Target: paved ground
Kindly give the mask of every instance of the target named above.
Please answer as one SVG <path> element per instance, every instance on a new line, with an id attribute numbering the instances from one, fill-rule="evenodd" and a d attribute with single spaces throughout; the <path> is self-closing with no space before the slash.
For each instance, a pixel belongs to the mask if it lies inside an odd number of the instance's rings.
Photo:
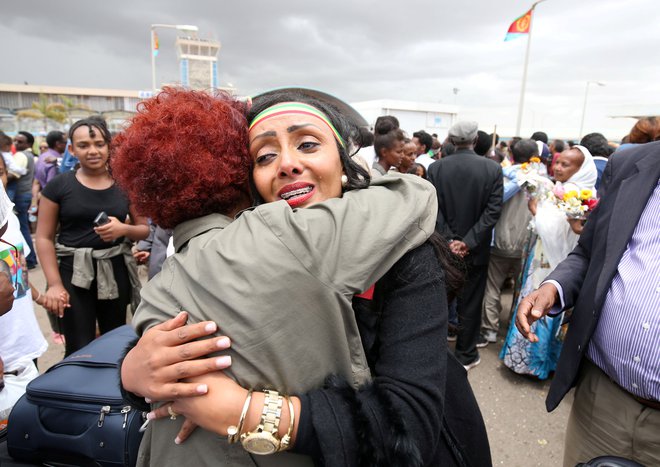
<path id="1" fill-rule="evenodd" d="M 499 343 L 490 345 L 481 351 L 481 364 L 469 372 L 469 378 L 481 408 L 488 430 L 494 466 L 521 467 L 529 467 L 533 466 L 548 467 L 561 465 L 563 454 L 563 435 L 572 397 L 572 393 L 551 415 L 546 412 L 544 402 L 550 382 L 541 382 L 516 375 L 501 364 L 497 356 L 501 347 L 505 330 L 501 330 Z M 44 309 L 37 305 L 37 313 L 41 327 L 50 344 L 48 350 L 39 360 L 39 367 L 42 372 L 61 359 L 64 353 L 63 346 L 52 343 L 52 335 Z M 43 292 L 45 283 L 41 268 L 36 268 L 30 275 L 30 280 Z M 511 298 L 510 291 L 504 296 L 504 315 L 508 314 Z"/>

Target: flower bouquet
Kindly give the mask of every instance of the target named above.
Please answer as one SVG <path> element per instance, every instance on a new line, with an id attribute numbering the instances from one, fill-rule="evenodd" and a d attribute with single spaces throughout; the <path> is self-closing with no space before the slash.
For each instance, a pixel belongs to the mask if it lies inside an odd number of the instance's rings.
<path id="1" fill-rule="evenodd" d="M 556 185 L 553 192 L 558 201 L 557 206 L 571 219 L 586 219 L 587 215 L 597 206 L 598 200 L 594 191 L 587 189 L 565 191 L 563 186 Z"/>
<path id="2" fill-rule="evenodd" d="M 547 176 L 547 170 L 545 166 L 538 157 L 532 157 L 528 163 L 523 163 L 517 175 L 517 184 L 523 189 L 533 198 L 538 198 L 543 195 L 549 190 L 551 183 Z"/>

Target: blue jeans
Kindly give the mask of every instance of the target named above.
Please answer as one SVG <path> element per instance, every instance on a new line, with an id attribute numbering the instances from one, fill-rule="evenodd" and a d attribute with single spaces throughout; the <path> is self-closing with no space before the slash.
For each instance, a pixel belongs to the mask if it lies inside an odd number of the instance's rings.
<path id="1" fill-rule="evenodd" d="M 15 211 L 20 224 L 20 229 L 27 245 L 30 249 L 31 253 L 25 257 L 28 269 L 37 265 L 37 258 L 35 252 L 29 227 L 28 212 L 31 205 L 32 193 L 28 192 L 29 193 L 16 194 L 14 202 L 15 204 Z"/>

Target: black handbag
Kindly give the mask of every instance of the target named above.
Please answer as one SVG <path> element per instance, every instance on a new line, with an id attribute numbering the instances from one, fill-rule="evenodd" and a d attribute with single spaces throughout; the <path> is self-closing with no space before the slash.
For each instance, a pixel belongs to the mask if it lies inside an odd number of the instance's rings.
<path id="1" fill-rule="evenodd" d="M 131 326 L 126 325 L 109 332 L 55 365 L 28 384 L 25 395 L 17 402 L 9 416 L 7 441 L 9 454 L 16 460 L 54 465 L 99 466 L 135 466 L 142 434 L 139 430 L 147 415 L 129 404 L 120 393 L 119 363 L 130 342 L 137 338 Z"/>

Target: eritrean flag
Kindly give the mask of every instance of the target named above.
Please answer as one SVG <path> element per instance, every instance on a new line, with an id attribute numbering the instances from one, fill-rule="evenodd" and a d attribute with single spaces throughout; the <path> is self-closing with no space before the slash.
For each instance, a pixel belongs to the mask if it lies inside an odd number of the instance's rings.
<path id="1" fill-rule="evenodd" d="M 153 38 L 153 57 L 158 56 L 159 50 L 159 40 L 155 30 L 153 32 L 152 30 Z"/>
<path id="2" fill-rule="evenodd" d="M 504 41 L 515 39 L 519 37 L 524 34 L 529 34 L 530 30 L 533 8 L 526 12 L 526 13 L 515 20 L 510 26 Z"/>

